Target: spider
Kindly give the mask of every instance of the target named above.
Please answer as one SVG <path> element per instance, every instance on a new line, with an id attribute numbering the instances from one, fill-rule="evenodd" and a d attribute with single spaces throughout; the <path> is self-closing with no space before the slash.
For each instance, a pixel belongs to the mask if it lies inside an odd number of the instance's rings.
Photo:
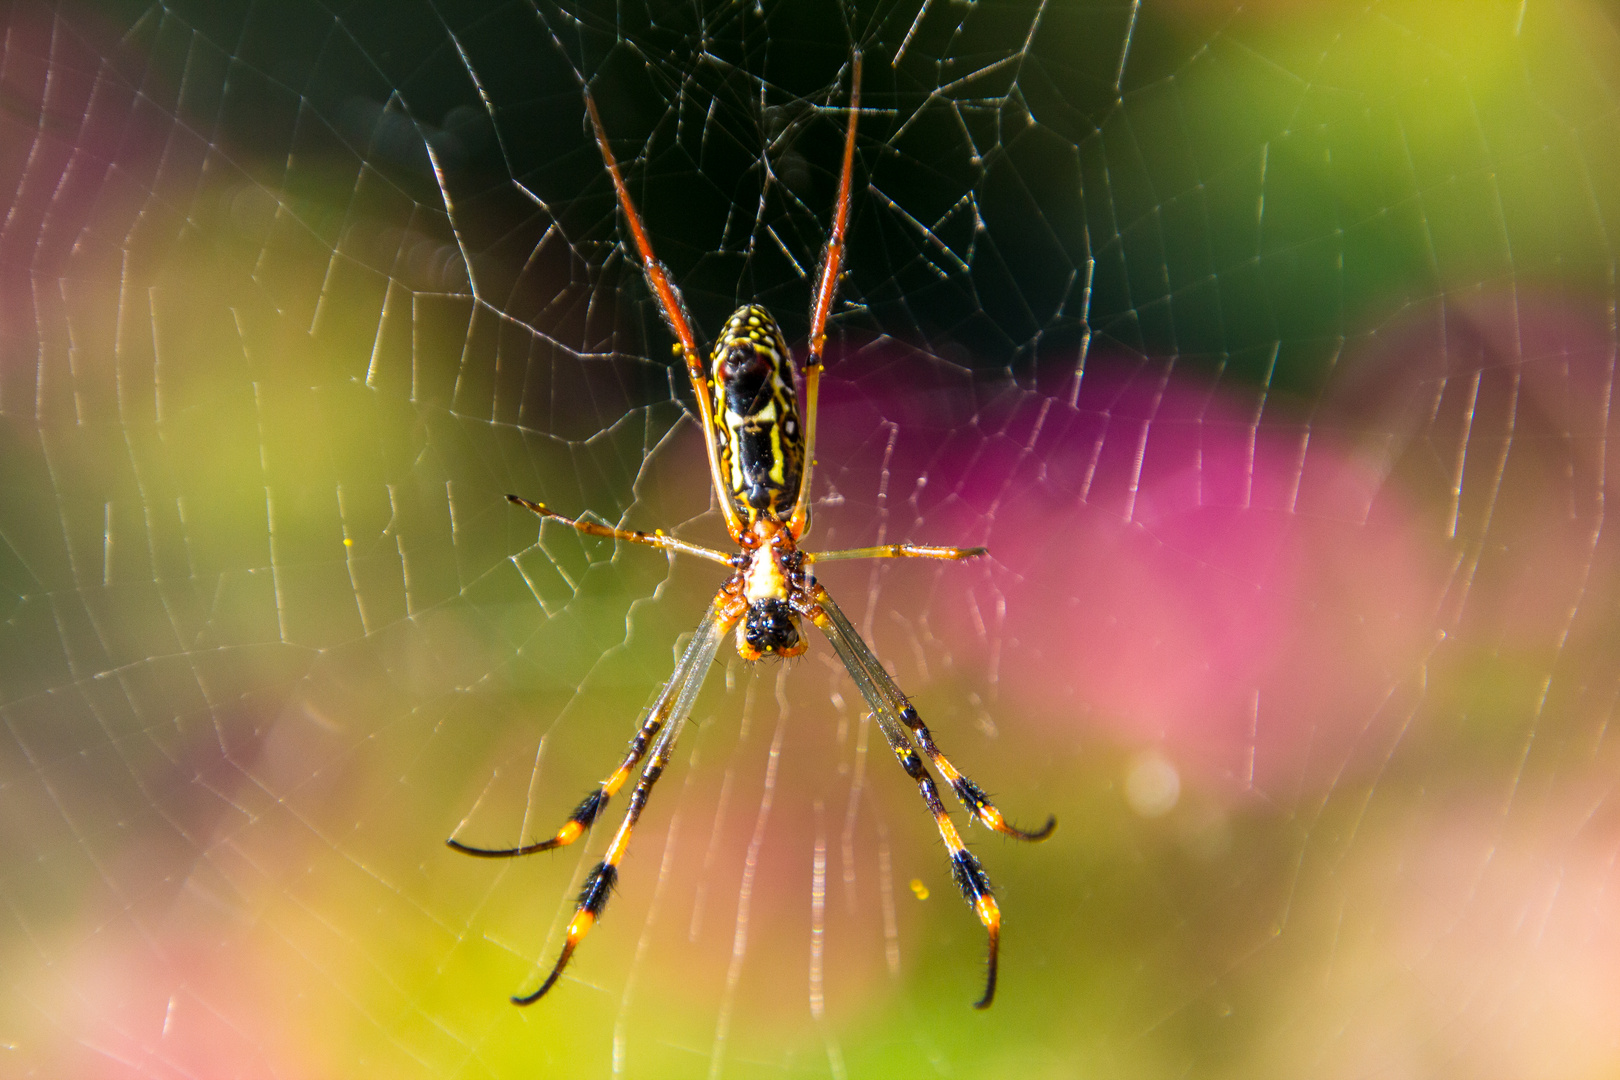
<path id="1" fill-rule="evenodd" d="M 810 644 L 800 634 L 800 619 L 808 619 L 825 635 L 857 686 L 900 764 L 918 787 L 950 855 L 952 877 L 988 932 L 987 980 L 978 1008 L 989 1007 L 996 991 L 1000 915 L 987 874 L 966 847 L 918 753 L 919 748 L 973 817 L 997 832 L 1026 841 L 1044 840 L 1055 829 L 1055 817 L 1033 833 L 1010 825 L 980 787 L 951 765 L 917 712 L 812 571 L 816 563 L 865 558 L 973 559 L 987 549 L 896 544 L 814 553 L 798 547 L 809 528 L 818 394 L 826 327 L 842 271 L 860 98 L 861 56 L 852 56 L 849 116 L 831 232 L 822 253 L 812 305 L 801 424 L 791 352 L 770 313 L 753 303 L 741 307 L 727 320 L 705 368 L 684 303 L 653 248 L 621 174 L 589 87 L 583 87 L 586 110 L 644 274 L 692 382 L 713 485 L 736 554 L 688 543 L 658 531 L 652 534 L 564 516 L 542 504 L 509 494 L 511 503 L 585 533 L 707 559 L 731 570 L 617 768 L 581 801 L 552 838 L 511 848 L 478 848 L 450 838 L 450 848 L 485 858 L 512 858 L 566 846 L 579 839 L 646 758 L 623 819 L 606 853 L 586 878 L 557 961 L 537 990 L 511 999 L 518 1005 L 532 1004 L 551 989 L 610 899 L 636 823 L 666 766 L 721 642 L 734 629 L 737 652 L 747 661 L 801 655 Z"/>

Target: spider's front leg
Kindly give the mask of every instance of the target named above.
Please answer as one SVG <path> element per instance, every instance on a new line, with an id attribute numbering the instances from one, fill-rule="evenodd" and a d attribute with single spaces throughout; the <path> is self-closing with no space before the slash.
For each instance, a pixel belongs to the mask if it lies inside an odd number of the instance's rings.
<path id="1" fill-rule="evenodd" d="M 938 749 L 921 718 L 823 586 L 815 584 L 805 614 L 824 632 L 860 691 L 902 767 L 917 784 L 950 856 L 953 879 L 989 934 L 986 987 L 975 1008 L 987 1008 L 994 999 L 997 980 L 1001 916 L 990 881 L 977 858 L 966 848 L 908 734 L 909 730 L 971 813 L 997 831 L 1019 839 L 1035 841 L 1046 839 L 1056 827 L 1055 816 L 1040 830 L 1029 832 L 1010 826 L 978 786 L 955 769 Z"/>
<path id="2" fill-rule="evenodd" d="M 487 858 L 512 858 L 554 849 L 572 844 L 594 823 L 612 796 L 618 792 L 641 759 L 650 743 L 666 723 L 669 712 L 655 707 L 630 742 L 626 755 L 618 767 L 579 803 L 554 836 L 546 840 L 509 848 L 484 848 L 468 845 L 452 837 L 446 840 L 447 846 L 468 855 Z"/>
<path id="3" fill-rule="evenodd" d="M 740 619 L 744 608 L 724 589 L 714 598 L 649 714 L 631 743 L 624 761 L 600 787 L 585 798 L 555 836 L 547 841 L 506 849 L 475 849 L 451 838 L 449 846 L 469 854 L 486 857 L 513 857 L 571 844 L 599 815 L 609 797 L 621 787 L 652 741 L 651 754 L 630 797 L 625 816 L 604 858 L 590 873 L 576 903 L 561 953 L 543 984 L 531 994 L 512 997 L 514 1003 L 525 1006 L 539 999 L 554 985 L 582 939 L 599 918 L 613 888 L 632 833 L 652 789 L 667 764 L 719 646 Z"/>
<path id="4" fill-rule="evenodd" d="M 531 1004 L 549 991 L 556 982 L 581 941 L 598 920 L 617 882 L 618 868 L 626 853 L 633 830 L 656 782 L 661 776 L 672 753 L 678 727 L 672 726 L 659 738 L 637 785 L 631 794 L 626 814 L 605 856 L 590 872 L 576 902 L 575 912 L 568 925 L 564 944 L 550 972 L 539 988 L 527 995 L 514 995 L 511 1000 L 518 1005 Z"/>
<path id="5" fill-rule="evenodd" d="M 468 845 L 451 836 L 446 842 L 448 847 L 466 854 L 486 858 L 505 858 L 518 857 L 566 846 L 574 842 L 591 826 L 613 796 L 621 789 L 655 737 L 667 722 L 673 699 L 669 693 L 683 675 L 679 665 L 663 694 L 631 741 L 626 755 L 618 767 L 579 803 L 554 836 L 546 840 L 509 848 L 484 848 Z M 509 493 L 508 500 L 544 519 L 554 519 L 587 535 L 640 543 L 670 551 L 691 554 L 729 565 L 731 560 L 723 553 L 681 541 L 660 532 L 651 534 L 564 516 L 539 503 Z"/>

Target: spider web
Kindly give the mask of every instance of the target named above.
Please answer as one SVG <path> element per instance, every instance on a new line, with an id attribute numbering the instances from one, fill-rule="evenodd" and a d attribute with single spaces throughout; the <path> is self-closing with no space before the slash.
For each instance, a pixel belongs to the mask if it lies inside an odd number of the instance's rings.
<path id="1" fill-rule="evenodd" d="M 1616 763 L 1618 552 L 1605 518 L 1620 292 L 1611 223 L 1620 211 L 1620 36 L 1598 3 L 1269 2 L 616 4 L 216 2 L 56 4 L 5 6 L 0 157 L 14 193 L 0 232 L 0 971 L 0 1073 L 81 1077 L 526 1076 L 1602 1076 L 1620 1069 Z M 983 932 L 955 896 L 937 834 L 824 641 L 792 664 L 720 662 L 639 827 L 614 900 L 553 993 L 526 1010 L 505 1001 L 539 984 L 606 835 L 523 861 L 464 859 L 443 838 L 497 847 L 546 837 L 617 758 L 720 579 L 714 566 L 582 538 L 507 505 L 507 491 L 609 521 L 721 544 L 686 382 L 635 265 L 580 100 L 587 79 L 654 241 L 703 331 L 758 299 L 799 347 L 834 196 L 852 50 L 866 58 L 847 274 L 830 331 L 811 549 L 909 540 L 990 547 L 990 559 L 951 565 L 829 564 L 824 579 L 954 757 L 1017 823 L 1061 822 L 1051 841 L 1028 847 L 970 830 L 1007 918 L 998 1004 L 978 1014 Z"/>

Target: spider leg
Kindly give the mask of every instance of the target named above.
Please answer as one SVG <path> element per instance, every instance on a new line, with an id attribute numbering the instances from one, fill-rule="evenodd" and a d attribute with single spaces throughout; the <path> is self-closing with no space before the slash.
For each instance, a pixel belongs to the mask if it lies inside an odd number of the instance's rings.
<path id="1" fill-rule="evenodd" d="M 592 817 L 601 810 L 615 777 L 621 785 L 640 757 L 638 746 L 645 746 L 644 736 L 657 732 L 648 760 L 629 799 L 626 814 L 603 859 L 591 870 L 579 895 L 562 950 L 546 979 L 535 992 L 511 998 L 518 1005 L 529 1005 L 551 990 L 581 941 L 600 917 L 617 879 L 619 864 L 628 850 L 629 840 L 653 787 L 665 769 L 721 641 L 729 634 L 744 611 L 743 606 L 722 590 L 709 607 L 643 727 L 631 744 L 631 752 L 614 775 L 580 805 L 582 810 L 593 800 Z M 559 833 L 559 837 L 576 823 L 573 818 Z"/>
<path id="2" fill-rule="evenodd" d="M 452 837 L 446 841 L 448 847 L 470 855 L 488 858 L 506 858 L 519 857 L 572 844 L 592 825 L 610 800 L 621 788 L 644 755 L 649 744 L 668 723 L 672 708 L 677 704 L 684 681 L 694 678 L 697 673 L 690 666 L 698 660 L 690 646 L 635 736 L 631 740 L 624 758 L 614 772 L 583 799 L 552 838 L 516 847 L 492 849 L 468 845 Z M 514 501 L 533 509 L 538 505 L 510 496 Z M 723 628 L 718 633 L 716 641 L 728 631 Z M 699 635 L 705 629 L 700 624 Z"/>
<path id="3" fill-rule="evenodd" d="M 928 727 L 880 662 L 861 639 L 842 611 L 826 596 L 824 588 L 818 587 L 817 600 L 828 610 L 828 615 L 854 644 L 856 652 L 860 654 L 873 685 L 888 710 L 902 721 L 915 737 L 918 744 L 970 814 L 993 830 L 1020 840 L 1037 841 L 1046 839 L 1055 829 L 1056 820 L 1054 815 L 1038 830 L 1026 831 L 1011 825 L 979 786 L 955 768 L 939 749 Z"/>
<path id="4" fill-rule="evenodd" d="M 515 847 L 495 849 L 470 846 L 452 837 L 446 841 L 447 846 L 466 854 L 486 858 L 511 858 L 554 849 L 572 844 L 594 823 L 612 796 L 618 792 L 643 756 L 647 747 L 666 723 L 669 711 L 655 706 L 630 742 L 626 755 L 615 771 L 582 800 L 552 838 Z"/>
<path id="5" fill-rule="evenodd" d="M 872 558 L 889 558 L 904 557 L 952 560 L 964 560 L 978 557 L 989 553 L 986 547 L 962 548 L 901 543 L 895 544 L 806 554 L 810 562 L 825 562 Z"/>
<path id="6" fill-rule="evenodd" d="M 979 789 L 948 764 L 932 745 L 931 736 L 878 660 L 822 586 L 816 584 L 813 592 L 814 604 L 805 612 L 827 637 L 862 694 L 885 737 L 907 774 L 917 783 L 950 855 L 953 879 L 975 911 L 988 934 L 987 979 L 984 994 L 974 1007 L 984 1009 L 992 1003 L 996 988 L 1001 917 L 989 878 L 976 857 L 966 848 L 908 734 L 908 729 L 918 734 L 918 740 L 964 801 L 963 785 L 967 784 L 1000 823 L 999 830 L 1026 839 L 1042 839 L 1055 825 L 1055 818 L 1040 833 L 1023 833 L 1006 825 Z M 991 820 L 971 805 L 981 820 Z"/>
<path id="7" fill-rule="evenodd" d="M 836 294 L 844 257 L 859 109 L 862 59 L 858 50 L 852 57 L 852 82 L 849 106 L 849 120 L 842 159 L 841 176 L 831 231 L 820 261 L 820 271 L 812 305 L 808 360 L 805 371 L 805 446 L 799 494 L 787 526 L 796 540 L 808 532 L 810 507 L 811 477 L 815 460 L 815 445 L 819 391 L 826 326 Z"/>
<path id="8" fill-rule="evenodd" d="M 597 145 L 614 186 L 618 202 L 630 230 L 644 276 L 666 322 L 677 339 L 676 352 L 682 357 L 693 388 L 709 461 L 712 485 L 732 539 L 740 539 L 743 529 L 739 514 L 729 498 L 720 463 L 709 381 L 684 302 L 662 263 L 655 256 L 648 233 L 635 207 L 611 148 L 596 105 L 587 87 L 583 87 L 583 94 Z"/>
<path id="9" fill-rule="evenodd" d="M 715 549 L 689 543 L 667 535 L 660 531 L 651 534 L 642 531 L 621 529 L 601 523 L 567 517 L 552 510 L 544 504 L 531 501 L 510 493 L 507 498 L 510 502 L 529 510 L 540 517 L 558 521 L 588 535 L 643 544 L 664 550 L 691 555 L 730 566 L 733 557 Z"/>

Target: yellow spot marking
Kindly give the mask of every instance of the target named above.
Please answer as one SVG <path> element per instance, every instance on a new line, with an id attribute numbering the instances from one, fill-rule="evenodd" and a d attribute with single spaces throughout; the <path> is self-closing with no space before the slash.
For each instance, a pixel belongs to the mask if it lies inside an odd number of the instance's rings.
<path id="1" fill-rule="evenodd" d="M 584 828 L 578 821 L 568 821 L 557 833 L 555 839 L 560 846 L 570 844 L 582 834 Z"/>
<path id="2" fill-rule="evenodd" d="M 588 911 L 580 911 L 572 918 L 567 931 L 567 936 L 570 943 L 575 943 L 586 935 L 594 923 L 596 917 Z"/>
<path id="3" fill-rule="evenodd" d="M 910 889 L 919 901 L 927 899 L 930 894 L 929 890 L 923 882 L 919 879 L 914 878 L 910 883 Z"/>

